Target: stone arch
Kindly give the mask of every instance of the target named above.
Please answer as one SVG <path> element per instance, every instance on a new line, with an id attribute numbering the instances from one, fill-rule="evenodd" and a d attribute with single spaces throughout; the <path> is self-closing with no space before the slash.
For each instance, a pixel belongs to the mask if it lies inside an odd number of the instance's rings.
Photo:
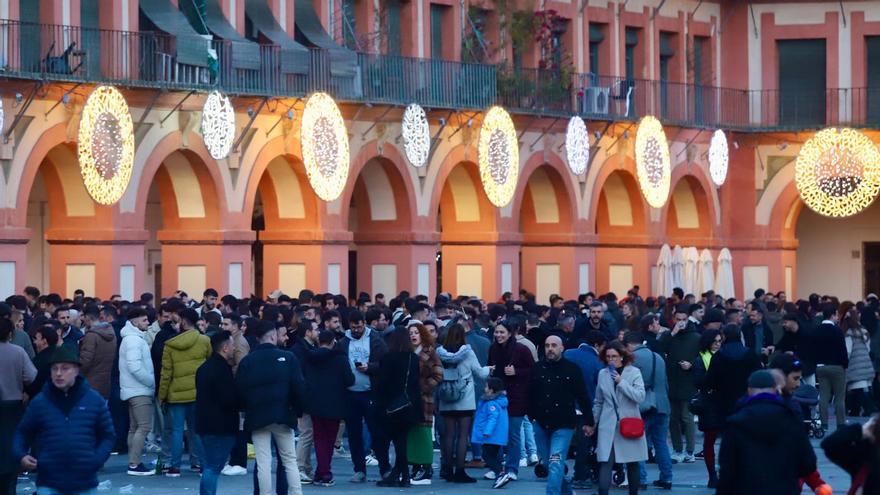
<path id="1" fill-rule="evenodd" d="M 639 188 L 635 172 L 635 164 L 631 158 L 621 155 L 617 155 L 620 165 L 616 166 L 610 163 L 612 157 L 604 163 L 596 181 L 598 194 L 594 194 L 590 210 L 594 225 L 596 234 L 631 235 L 635 233 L 646 232 L 648 221 L 648 207 Z"/>
<path id="2" fill-rule="evenodd" d="M 672 184 L 670 197 L 664 210 L 661 224 L 665 227 L 667 236 L 672 242 L 683 244 L 693 244 L 692 240 L 696 237 L 705 238 L 710 237 L 713 231 L 712 213 L 714 209 L 706 191 L 698 179 L 691 175 L 682 175 Z"/>
<path id="3" fill-rule="evenodd" d="M 512 204 L 513 219 L 519 223 L 514 228 L 524 233 L 572 233 L 579 216 L 579 205 L 578 196 L 570 172 L 556 153 L 539 152 L 532 155 L 521 170 L 517 187 Z"/>

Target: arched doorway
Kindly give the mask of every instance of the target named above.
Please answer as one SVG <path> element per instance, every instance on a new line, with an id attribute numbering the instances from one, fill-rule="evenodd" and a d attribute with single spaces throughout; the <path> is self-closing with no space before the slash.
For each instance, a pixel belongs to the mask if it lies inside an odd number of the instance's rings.
<path id="1" fill-rule="evenodd" d="M 712 220 L 710 214 L 711 209 L 709 197 L 698 180 L 692 176 L 684 176 L 676 182 L 667 205 L 666 220 L 666 233 L 669 245 L 693 246 L 702 247 L 706 246 L 711 235 L 711 228 Z"/>
<path id="2" fill-rule="evenodd" d="M 650 239 L 647 228 L 647 208 L 638 186 L 631 167 L 616 169 L 610 172 L 602 183 L 595 211 L 595 220 L 597 238 L 596 257 L 596 287 L 599 292 L 612 292 L 622 297 L 633 285 L 648 286 L 650 281 Z"/>

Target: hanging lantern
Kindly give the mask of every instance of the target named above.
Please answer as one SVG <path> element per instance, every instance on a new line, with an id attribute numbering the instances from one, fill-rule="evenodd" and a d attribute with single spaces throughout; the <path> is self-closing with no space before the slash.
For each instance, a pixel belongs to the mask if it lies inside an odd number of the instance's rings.
<path id="1" fill-rule="evenodd" d="M 402 121 L 402 133 L 405 154 L 411 165 L 418 168 L 423 166 L 427 163 L 430 146 L 430 137 L 429 126 L 425 111 L 420 105 L 413 103 L 408 106 L 404 113 Z"/>
<path id="2" fill-rule="evenodd" d="M 501 106 L 493 106 L 486 113 L 480 131 L 478 150 L 481 180 L 485 191 L 492 204 L 498 207 L 502 207 L 508 204 L 512 198 L 516 187 L 519 169 L 519 155 L 517 135 L 510 115 Z"/>
<path id="3" fill-rule="evenodd" d="M 309 181 L 316 194 L 324 201 L 332 201 L 339 197 L 345 186 L 350 166 L 348 133 L 343 118 L 334 100 L 325 93 L 319 92 L 311 95 L 306 102 L 301 121 L 301 142 L 303 159 Z"/>
<path id="4" fill-rule="evenodd" d="M 204 105 L 201 120 L 201 131 L 206 147 L 213 158 L 219 160 L 227 157 L 231 149 L 235 134 L 235 115 L 229 98 L 214 90 L 208 96 Z"/>
<path id="5" fill-rule="evenodd" d="M 861 211 L 872 203 L 880 190 L 880 152 L 870 139 L 861 132 L 847 128 L 828 128 L 819 132 L 809 139 L 800 150 L 795 167 L 795 181 L 800 197 L 809 208 L 822 215 L 833 217 L 848 217 Z"/>
<path id="6" fill-rule="evenodd" d="M 134 152 L 133 124 L 127 103 L 122 95 L 114 86 L 98 86 L 89 96 L 83 109 L 78 134 L 78 155 L 81 172 L 86 189 L 92 198 L 99 204 L 110 205 L 118 201 L 126 190 L 131 178 Z"/>
<path id="7" fill-rule="evenodd" d="M 588 131 L 584 122 L 580 117 L 574 116 L 569 121 L 566 132 L 566 139 L 565 143 L 569 168 L 574 175 L 580 175 L 586 172 L 589 161 L 590 148 Z"/>
<path id="8" fill-rule="evenodd" d="M 710 146 L 708 152 L 710 177 L 715 185 L 719 187 L 724 184 L 728 172 L 729 154 L 727 139 L 725 133 L 719 129 L 714 132 L 710 142 Z"/>
<path id="9" fill-rule="evenodd" d="M 656 209 L 664 206 L 669 194 L 671 175 L 669 149 L 665 134 L 661 123 L 654 116 L 645 116 L 640 120 L 636 137 L 635 153 L 637 173 L 640 188 L 648 204 Z"/>

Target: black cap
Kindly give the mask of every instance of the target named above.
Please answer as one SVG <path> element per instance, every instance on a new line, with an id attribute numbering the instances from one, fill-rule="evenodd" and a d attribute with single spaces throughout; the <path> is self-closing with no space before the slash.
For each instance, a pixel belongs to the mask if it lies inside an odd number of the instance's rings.
<path id="1" fill-rule="evenodd" d="M 63 345 L 54 351 L 49 360 L 49 366 L 58 363 L 72 363 L 80 366 L 79 358 L 74 350 L 66 345 Z"/>

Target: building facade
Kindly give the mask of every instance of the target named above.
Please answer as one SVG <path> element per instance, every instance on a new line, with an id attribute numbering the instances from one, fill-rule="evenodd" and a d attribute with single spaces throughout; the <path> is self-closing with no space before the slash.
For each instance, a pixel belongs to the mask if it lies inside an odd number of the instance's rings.
<path id="1" fill-rule="evenodd" d="M 135 297 L 145 290 L 166 295 L 180 288 L 194 295 L 209 287 L 242 296 L 307 288 L 338 293 L 411 291 L 433 295 L 440 290 L 492 299 L 523 287 L 545 300 L 550 293 L 624 292 L 634 284 L 654 293 L 656 260 L 662 244 L 731 250 L 736 297 L 760 287 L 802 298 L 815 291 L 852 299 L 880 288 L 880 205 L 847 219 L 824 218 L 804 207 L 794 183 L 794 161 L 802 144 L 822 127 L 857 127 L 875 141 L 880 120 L 880 1 L 753 1 L 269 0 L 0 0 L 0 82 L 5 116 L 0 147 L 0 296 L 34 285 L 69 297 L 79 287 L 89 295 Z M 97 84 L 114 84 L 125 95 L 134 122 L 136 145 L 131 181 L 120 201 L 110 207 L 95 203 L 84 188 L 77 155 L 77 131 L 85 99 Z M 302 163 L 300 117 L 307 96 L 321 90 L 335 97 L 347 124 L 351 159 L 347 183 L 340 198 L 326 203 L 313 193 Z M 512 202 L 498 209 L 489 202 L 479 180 L 477 143 L 484 110 L 498 103 L 513 116 L 520 147 L 519 181 Z M 658 116 L 671 146 L 671 190 L 663 208 L 650 207 L 639 190 L 633 146 L 640 117 Z M 223 160 L 211 158 L 199 130 L 200 113 L 207 93 L 216 89 L 230 96 L 236 113 L 235 151 Z M 410 102 L 426 108 L 432 139 L 428 165 L 416 169 L 404 158 L 400 116 Z M 566 163 L 565 127 L 573 114 L 587 121 L 592 152 L 586 174 L 573 175 Z M 709 177 L 707 155 L 710 137 L 717 128 L 727 132 L 730 172 L 720 188 Z"/>

